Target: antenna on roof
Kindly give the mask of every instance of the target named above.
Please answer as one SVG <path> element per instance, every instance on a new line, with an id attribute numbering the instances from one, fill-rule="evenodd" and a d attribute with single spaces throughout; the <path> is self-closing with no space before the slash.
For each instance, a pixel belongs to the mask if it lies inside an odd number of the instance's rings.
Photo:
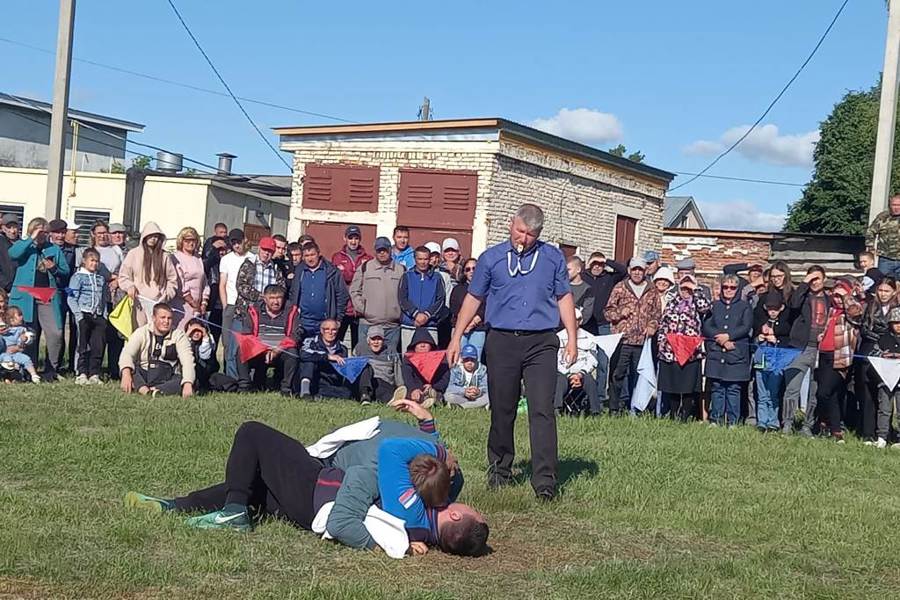
<path id="1" fill-rule="evenodd" d="M 430 105 L 430 100 L 428 97 L 424 97 L 422 105 L 419 107 L 418 116 L 418 120 L 423 121 L 428 121 L 432 120 L 433 116 Z"/>

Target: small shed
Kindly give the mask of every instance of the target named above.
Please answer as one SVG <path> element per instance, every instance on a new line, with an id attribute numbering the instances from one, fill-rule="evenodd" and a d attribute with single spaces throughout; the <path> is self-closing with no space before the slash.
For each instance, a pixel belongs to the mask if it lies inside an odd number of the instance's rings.
<path id="1" fill-rule="evenodd" d="M 543 238 L 558 244 L 566 253 L 586 255 L 596 250 L 625 259 L 640 251 L 659 247 L 662 240 L 663 199 L 674 174 L 501 118 L 288 127 L 276 128 L 282 150 L 293 153 L 293 187 L 289 237 L 295 238 L 305 231 L 317 238 L 327 255 L 338 249 L 347 223 L 362 226 L 364 247 L 370 248 L 376 234 L 390 237 L 396 224 L 410 227 L 413 245 L 455 236 L 459 241 L 464 255 L 473 256 L 508 236 L 508 221 L 515 208 L 526 200 L 541 205 L 547 218 Z"/>

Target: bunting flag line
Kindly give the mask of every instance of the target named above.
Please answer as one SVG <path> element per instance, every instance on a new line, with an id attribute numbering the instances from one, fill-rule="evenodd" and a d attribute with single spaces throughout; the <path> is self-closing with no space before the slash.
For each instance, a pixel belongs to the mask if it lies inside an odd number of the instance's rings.
<path id="1" fill-rule="evenodd" d="M 415 367 L 426 382 L 430 384 L 438 368 L 445 358 L 445 350 L 440 350 L 421 353 L 412 352 L 405 355 L 411 364 Z"/>
<path id="2" fill-rule="evenodd" d="M 125 337 L 126 339 L 130 337 L 133 332 L 133 324 L 132 320 L 133 310 L 133 302 L 131 298 L 126 295 L 122 299 L 112 310 L 109 314 L 108 319 L 109 323 Z"/>
<path id="3" fill-rule="evenodd" d="M 607 358 L 611 359 L 621 340 L 623 334 L 617 333 L 618 334 L 613 334 L 594 336 L 594 342 L 599 349 L 603 351 Z"/>
<path id="4" fill-rule="evenodd" d="M 869 359 L 870 363 L 878 374 L 884 384 L 889 390 L 893 391 L 900 380 L 900 360 L 887 358 L 870 356 Z"/>
<path id="5" fill-rule="evenodd" d="M 657 380 L 656 371 L 652 354 L 652 341 L 649 336 L 645 341 L 642 350 L 637 370 L 638 379 L 632 394 L 632 407 L 640 411 L 646 410 L 652 396 L 656 391 L 657 387 Z"/>
<path id="6" fill-rule="evenodd" d="M 753 356 L 753 366 L 763 371 L 777 373 L 782 373 L 802 351 L 792 348 L 786 348 L 771 346 L 759 346 Z"/>
<path id="7" fill-rule="evenodd" d="M 46 304 L 50 302 L 57 291 L 57 288 L 47 287 L 17 286 L 16 287 L 21 291 L 31 296 L 40 303 Z"/>
<path id="8" fill-rule="evenodd" d="M 676 359 L 679 365 L 683 367 L 690 359 L 703 341 L 703 338 L 699 336 L 690 336 L 677 333 L 667 333 L 666 337 L 673 350 Z"/>
<path id="9" fill-rule="evenodd" d="M 247 362 L 268 351 L 270 348 L 259 340 L 258 338 L 250 334 L 245 334 L 234 332 L 233 334 L 238 343 L 239 358 L 243 362 Z"/>
<path id="10" fill-rule="evenodd" d="M 354 383 L 365 368 L 369 361 L 368 357 L 350 357 L 344 359 L 344 364 L 332 363 L 334 369 L 346 379 L 350 384 Z"/>

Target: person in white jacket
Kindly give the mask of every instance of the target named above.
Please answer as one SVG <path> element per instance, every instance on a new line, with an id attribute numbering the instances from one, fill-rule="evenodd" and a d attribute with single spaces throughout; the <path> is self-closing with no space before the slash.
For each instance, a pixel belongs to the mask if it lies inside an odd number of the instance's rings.
<path id="1" fill-rule="evenodd" d="M 563 351 L 568 341 L 568 336 L 565 328 L 557 333 L 560 340 L 560 352 L 558 362 L 558 371 L 554 402 L 555 409 L 561 413 L 565 410 L 566 397 L 574 397 L 582 392 L 587 396 L 590 414 L 595 417 L 601 413 L 602 407 L 599 400 L 597 382 L 593 374 L 598 364 L 595 353 L 596 345 L 596 338 L 581 327 L 583 321 L 581 310 L 576 308 L 576 319 L 579 328 L 577 332 L 577 358 L 570 366 L 566 366 L 563 356 Z"/>

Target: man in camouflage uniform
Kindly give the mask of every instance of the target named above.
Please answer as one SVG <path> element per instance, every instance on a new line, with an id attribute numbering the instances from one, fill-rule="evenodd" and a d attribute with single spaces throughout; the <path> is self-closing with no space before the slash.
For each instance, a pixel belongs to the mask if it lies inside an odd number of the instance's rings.
<path id="1" fill-rule="evenodd" d="M 896 278 L 900 277 L 900 194 L 894 194 L 889 201 L 889 209 L 878 214 L 866 231 L 865 241 L 867 249 L 875 253 L 878 257 L 878 268 L 884 275 Z"/>

